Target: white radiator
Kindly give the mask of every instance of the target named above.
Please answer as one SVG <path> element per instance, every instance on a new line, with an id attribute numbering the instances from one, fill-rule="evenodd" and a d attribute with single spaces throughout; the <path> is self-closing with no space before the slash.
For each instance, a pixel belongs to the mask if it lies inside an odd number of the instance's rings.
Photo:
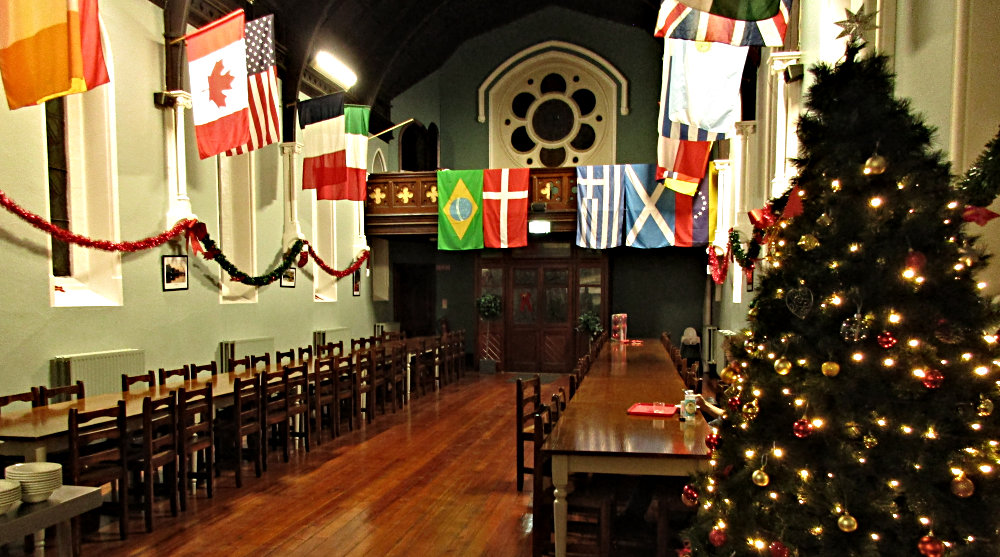
<path id="1" fill-rule="evenodd" d="M 111 351 L 58 356 L 50 360 L 50 387 L 68 386 L 79 380 L 84 382 L 86 396 L 121 392 L 121 374 L 137 375 L 145 372 L 145 352 L 140 349 L 123 349 Z"/>
<path id="2" fill-rule="evenodd" d="M 220 342 L 218 366 L 220 371 L 228 370 L 229 360 L 242 358 L 248 355 L 256 355 L 260 356 L 269 353 L 273 351 L 275 342 L 273 337 L 255 338 L 231 340 L 225 340 Z"/>

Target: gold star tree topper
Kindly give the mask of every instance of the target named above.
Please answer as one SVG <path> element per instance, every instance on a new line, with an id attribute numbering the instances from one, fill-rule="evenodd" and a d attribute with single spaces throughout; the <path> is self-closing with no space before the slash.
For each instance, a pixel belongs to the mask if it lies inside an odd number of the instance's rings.
<path id="1" fill-rule="evenodd" d="M 856 13 L 852 13 L 849 9 L 845 9 L 846 15 L 846 19 L 834 23 L 843 29 L 836 38 L 841 38 L 847 36 L 851 37 L 849 41 L 854 42 L 863 40 L 863 36 L 866 32 L 877 28 L 874 22 L 877 12 L 869 14 L 865 14 L 865 7 L 861 6 Z"/>

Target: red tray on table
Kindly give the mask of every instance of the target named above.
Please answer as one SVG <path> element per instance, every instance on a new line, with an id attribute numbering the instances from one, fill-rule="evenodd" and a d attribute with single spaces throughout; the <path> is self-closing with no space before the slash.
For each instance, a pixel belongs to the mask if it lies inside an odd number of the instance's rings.
<path id="1" fill-rule="evenodd" d="M 669 404 L 663 405 L 664 404 L 643 403 L 639 402 L 632 405 L 626 412 L 630 415 L 660 417 L 669 417 L 674 415 L 678 409 L 676 405 Z"/>

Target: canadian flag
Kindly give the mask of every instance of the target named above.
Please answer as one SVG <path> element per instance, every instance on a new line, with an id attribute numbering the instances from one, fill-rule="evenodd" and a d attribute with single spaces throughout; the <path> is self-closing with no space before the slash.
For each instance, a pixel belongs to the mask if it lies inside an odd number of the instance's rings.
<path id="1" fill-rule="evenodd" d="M 238 10 L 197 30 L 186 37 L 190 84 L 192 96 L 192 112 L 200 158 L 204 159 L 243 145 L 250 141 L 249 108 L 247 89 L 246 51 L 244 37 L 244 11 Z"/>
<path id="2" fill-rule="evenodd" d="M 484 246 L 492 248 L 504 248 L 523 247 L 527 245 L 527 223 L 529 180 L 529 168 L 518 169 L 485 169 L 483 177 L 483 220 Z"/>

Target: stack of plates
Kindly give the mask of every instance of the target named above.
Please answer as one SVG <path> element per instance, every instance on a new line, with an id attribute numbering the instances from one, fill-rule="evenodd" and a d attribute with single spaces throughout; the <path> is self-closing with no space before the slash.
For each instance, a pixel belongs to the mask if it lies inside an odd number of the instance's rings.
<path id="1" fill-rule="evenodd" d="M 7 467 L 5 471 L 7 479 L 20 482 L 21 488 L 21 500 L 30 503 L 40 502 L 47 500 L 54 490 L 62 485 L 62 465 L 58 463 L 46 462 L 30 462 L 15 464 Z"/>
<path id="2" fill-rule="evenodd" d="M 14 480 L 0 480 L 0 515 L 6 512 L 21 500 L 21 494 L 19 481 Z"/>

